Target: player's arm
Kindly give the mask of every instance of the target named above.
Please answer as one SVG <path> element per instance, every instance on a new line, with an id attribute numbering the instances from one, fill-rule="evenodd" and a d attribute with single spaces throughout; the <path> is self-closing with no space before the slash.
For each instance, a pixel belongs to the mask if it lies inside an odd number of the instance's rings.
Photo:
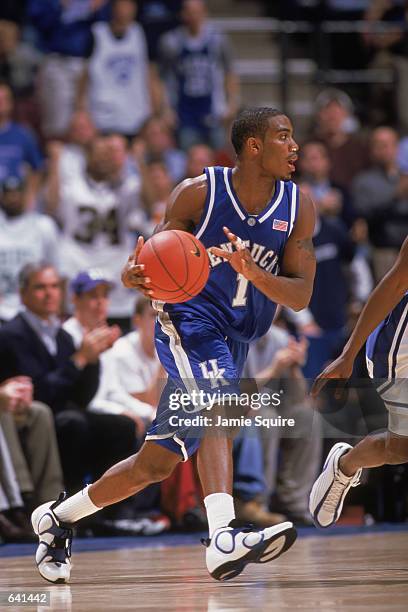
<path id="1" fill-rule="evenodd" d="M 155 233 L 168 230 L 182 230 L 192 233 L 200 219 L 204 208 L 207 191 L 207 181 L 205 175 L 191 179 L 187 179 L 176 186 L 171 195 L 168 203 L 163 221 L 155 228 Z M 143 237 L 139 237 L 135 251 L 128 259 L 122 271 L 122 282 L 125 287 L 138 289 L 148 297 L 153 293 L 149 287 L 151 280 L 144 276 L 144 266 L 136 263 L 144 243 Z"/>
<path id="2" fill-rule="evenodd" d="M 402 246 L 397 260 L 394 265 L 373 291 L 361 313 L 356 325 L 350 338 L 346 344 L 341 355 L 318 376 L 312 388 L 312 394 L 317 395 L 329 378 L 348 379 L 351 375 L 355 358 L 370 334 L 398 304 L 408 289 L 408 239 L 407 237 Z"/>
<path id="3" fill-rule="evenodd" d="M 282 264 L 281 275 L 277 276 L 263 270 L 254 262 L 248 250 L 241 245 L 240 239 L 230 232 L 228 228 L 224 228 L 225 233 L 237 250 L 231 254 L 216 247 L 211 248 L 212 253 L 227 260 L 237 272 L 243 274 L 254 286 L 265 294 L 270 300 L 298 311 L 306 307 L 309 303 L 312 292 L 316 265 L 312 240 L 315 221 L 315 213 L 313 203 L 309 197 L 301 193 L 298 217 L 291 236 L 286 245 Z"/>

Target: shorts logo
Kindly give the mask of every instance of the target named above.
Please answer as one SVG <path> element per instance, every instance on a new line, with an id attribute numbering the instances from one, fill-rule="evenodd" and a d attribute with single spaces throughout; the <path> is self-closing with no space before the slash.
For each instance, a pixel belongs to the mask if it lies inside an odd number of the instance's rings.
<path id="1" fill-rule="evenodd" d="M 287 231 L 288 227 L 288 222 L 286 221 L 281 220 L 277 219 L 274 219 L 273 222 L 273 229 L 284 232 Z"/>
<path id="2" fill-rule="evenodd" d="M 219 368 L 218 366 L 217 359 L 210 359 L 210 360 L 203 362 L 199 364 L 203 377 L 210 380 L 211 388 L 215 388 L 221 384 L 223 386 L 230 384 L 225 380 L 223 376 L 225 372 L 225 368 Z M 209 365 L 211 369 L 208 368 L 208 364 Z"/>

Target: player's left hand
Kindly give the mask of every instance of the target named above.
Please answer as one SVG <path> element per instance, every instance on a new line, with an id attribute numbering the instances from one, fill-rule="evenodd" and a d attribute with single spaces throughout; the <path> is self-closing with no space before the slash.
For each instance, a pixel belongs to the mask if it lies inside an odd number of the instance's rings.
<path id="1" fill-rule="evenodd" d="M 214 255 L 218 256 L 228 261 L 234 270 L 238 273 L 243 275 L 246 279 L 250 281 L 254 279 L 259 269 L 252 257 L 249 251 L 245 246 L 242 240 L 234 234 L 228 228 L 224 226 L 223 229 L 228 239 L 233 245 L 235 249 L 232 253 L 217 247 L 211 247 L 210 252 Z"/>
<path id="2" fill-rule="evenodd" d="M 328 366 L 318 375 L 313 384 L 311 390 L 311 396 L 316 397 L 327 383 L 329 379 L 339 379 L 334 393 L 335 399 L 340 399 L 341 396 L 346 383 L 352 374 L 353 368 L 353 360 L 348 359 L 345 355 L 341 355 Z"/>

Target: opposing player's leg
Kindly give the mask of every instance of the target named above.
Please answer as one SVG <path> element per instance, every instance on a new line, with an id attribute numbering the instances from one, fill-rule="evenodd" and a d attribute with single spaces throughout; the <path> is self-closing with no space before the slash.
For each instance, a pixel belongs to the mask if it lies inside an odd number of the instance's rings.
<path id="1" fill-rule="evenodd" d="M 36 563 L 41 576 L 50 582 L 63 583 L 69 581 L 71 569 L 71 554 L 72 526 L 79 520 L 96 512 L 102 508 L 127 498 L 142 490 L 150 484 L 163 480 L 170 475 L 182 457 L 175 453 L 152 442 L 145 442 L 138 453 L 113 466 L 96 482 L 66 500 L 63 493 L 58 500 L 45 503 L 34 510 L 31 518 L 33 529 L 40 539 L 36 554 Z"/>
<path id="2" fill-rule="evenodd" d="M 317 527 L 328 527 L 334 524 L 340 516 L 345 498 L 349 490 L 359 484 L 362 469 L 381 466 L 386 464 L 393 465 L 408 462 L 408 409 L 405 418 L 398 417 L 399 433 L 389 430 L 384 433 L 367 436 L 353 448 L 349 444 L 339 443 L 333 446 L 326 460 L 322 472 L 314 484 L 309 499 L 309 508 Z M 395 421 L 390 413 L 390 426 Z"/>

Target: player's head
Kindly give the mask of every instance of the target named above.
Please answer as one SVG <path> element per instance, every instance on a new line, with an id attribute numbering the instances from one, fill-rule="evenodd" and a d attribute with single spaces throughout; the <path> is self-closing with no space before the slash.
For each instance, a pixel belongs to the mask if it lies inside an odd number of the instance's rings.
<path id="1" fill-rule="evenodd" d="M 47 262 L 28 263 L 20 270 L 18 280 L 21 300 L 24 306 L 30 311 L 42 319 L 47 319 L 51 316 L 59 313 L 62 295 L 61 290 L 61 283 L 59 275 L 55 268 Z"/>
<path id="2" fill-rule="evenodd" d="M 72 300 L 75 310 L 75 315 L 80 322 L 84 327 L 93 328 L 100 324 L 106 323 L 109 305 L 109 294 L 113 285 L 100 270 L 90 270 L 79 272 L 71 282 L 70 287 L 72 294 Z"/>
<path id="3" fill-rule="evenodd" d="M 0 184 L 0 206 L 8 217 L 16 217 L 20 215 L 24 212 L 25 205 L 24 196 L 24 183 L 21 177 L 14 176 L 10 176 Z"/>
<path id="4" fill-rule="evenodd" d="M 150 353 L 154 353 L 154 332 L 156 313 L 152 307 L 150 300 L 142 296 L 137 301 L 135 307 L 133 318 L 133 324 L 139 332 L 141 340 L 145 349 Z"/>
<path id="5" fill-rule="evenodd" d="M 268 107 L 250 107 L 240 113 L 233 123 L 231 133 L 231 140 L 239 161 L 254 164 L 266 175 L 279 179 L 290 179 L 292 174 L 295 170 L 294 164 L 297 159 L 298 146 L 293 137 L 293 127 L 289 118 L 279 110 Z"/>

